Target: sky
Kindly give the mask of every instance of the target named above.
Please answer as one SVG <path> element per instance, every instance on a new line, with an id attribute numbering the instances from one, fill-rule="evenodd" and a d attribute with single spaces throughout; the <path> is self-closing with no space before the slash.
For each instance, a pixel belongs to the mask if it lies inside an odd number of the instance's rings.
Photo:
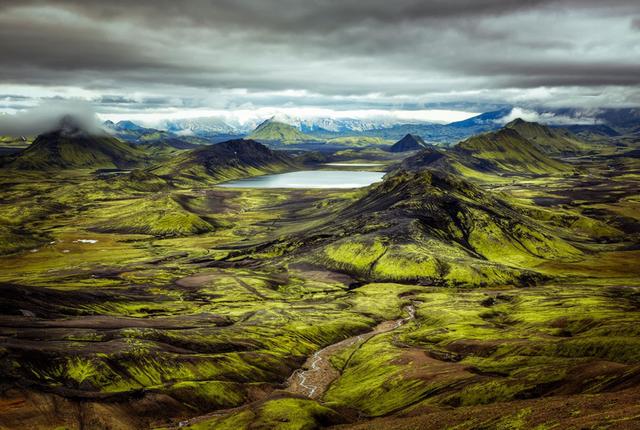
<path id="1" fill-rule="evenodd" d="M 329 116 L 378 115 L 381 111 L 393 116 L 448 122 L 503 106 L 596 108 L 640 106 L 640 0 L 255 0 L 108 0 L 1 0 L 0 5 L 0 111 L 10 113 L 58 101 L 85 102 L 104 118 L 130 118 L 190 117 L 214 114 L 245 115 L 249 112 L 297 112 L 303 116 L 321 112 Z"/>

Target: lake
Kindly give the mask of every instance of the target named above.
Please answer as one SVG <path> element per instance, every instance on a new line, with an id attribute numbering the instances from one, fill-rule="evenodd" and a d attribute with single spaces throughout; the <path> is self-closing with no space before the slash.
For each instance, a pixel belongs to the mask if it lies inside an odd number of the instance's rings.
<path id="1" fill-rule="evenodd" d="M 325 163 L 324 165 L 328 166 L 341 167 L 372 167 L 381 166 L 384 164 L 380 163 Z"/>
<path id="2" fill-rule="evenodd" d="M 226 182 L 218 185 L 222 187 L 235 188 L 300 188 L 304 189 L 317 188 L 357 188 L 367 186 L 373 183 L 381 181 L 386 172 L 359 171 L 339 170 L 306 170 L 279 174 L 265 175 Z"/>

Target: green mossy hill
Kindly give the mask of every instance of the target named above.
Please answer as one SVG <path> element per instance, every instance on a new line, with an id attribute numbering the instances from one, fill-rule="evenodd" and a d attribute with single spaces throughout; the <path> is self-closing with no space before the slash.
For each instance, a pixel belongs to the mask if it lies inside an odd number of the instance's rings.
<path id="1" fill-rule="evenodd" d="M 517 131 L 511 128 L 504 128 L 495 132 L 487 133 L 472 137 L 456 145 L 452 151 L 462 164 L 479 171 L 488 172 L 500 172 L 516 174 L 554 174 L 572 171 L 571 167 L 557 160 L 551 158 L 537 148 L 535 144 L 524 137 Z"/>
<path id="2" fill-rule="evenodd" d="M 158 236 L 181 236 L 207 232 L 213 230 L 213 226 L 208 222 L 204 220 L 197 215 L 186 210 L 168 194 L 159 194 L 161 195 L 137 199 L 127 200 L 116 204 L 112 204 L 96 213 L 96 216 L 102 219 L 92 230 L 103 232 L 132 233 L 148 234 Z"/>
<path id="3" fill-rule="evenodd" d="M 283 144 L 295 144 L 317 140 L 312 137 L 305 134 L 300 131 L 295 127 L 291 125 L 271 120 L 267 120 L 260 124 L 248 137 L 250 139 L 269 142 L 277 142 Z"/>
<path id="4" fill-rule="evenodd" d="M 402 169 L 413 171 L 424 169 L 437 170 L 450 173 L 462 175 L 470 179 L 484 179 L 495 180 L 497 175 L 565 175 L 575 172 L 575 168 L 549 156 L 551 155 L 574 153 L 569 149 L 569 140 L 563 141 L 567 145 L 561 144 L 561 135 L 554 132 L 552 136 L 545 139 L 542 132 L 534 141 L 524 137 L 515 129 L 508 126 L 500 130 L 475 136 L 459 143 L 449 150 L 440 150 L 433 147 L 429 147 L 405 159 L 401 165 Z M 539 126 L 542 131 L 550 130 L 537 124 L 532 124 L 531 129 L 537 131 Z M 537 137 L 532 131 L 531 136 Z"/>
<path id="5" fill-rule="evenodd" d="M 57 130 L 40 135 L 35 139 L 32 145 L 20 152 L 4 159 L 4 167 L 28 170 L 39 170 L 85 168 L 127 168 L 140 165 L 146 160 L 147 154 L 143 151 L 106 134 L 92 134 L 76 127 L 66 125 Z"/>
<path id="6" fill-rule="evenodd" d="M 135 169 L 129 173 L 110 177 L 105 180 L 110 189 L 125 192 L 156 192 L 164 190 L 170 187 L 169 183 L 161 177 L 147 171 L 139 169 Z"/>
<path id="7" fill-rule="evenodd" d="M 566 155 L 578 153 L 586 148 L 586 145 L 576 136 L 571 133 L 567 130 L 559 128 L 550 128 L 535 122 L 528 122 L 518 118 L 505 125 L 505 127 L 516 131 L 525 138 L 535 144 L 536 148 L 544 153 L 554 155 Z"/>
<path id="8" fill-rule="evenodd" d="M 216 429 L 223 430 L 248 430 L 252 429 L 293 430 L 311 430 L 325 427 L 329 425 L 342 423 L 344 419 L 331 409 L 312 400 L 288 397 L 268 400 L 257 405 L 242 408 L 230 414 L 207 419 L 184 428 L 195 430 Z"/>
<path id="9" fill-rule="evenodd" d="M 433 171 L 409 172 L 402 171 L 389 177 L 320 228 L 304 232 L 298 243 L 307 244 L 292 257 L 314 263 L 320 262 L 326 267 L 348 273 L 360 279 L 371 281 L 411 281 L 429 284 L 454 285 L 528 284 L 539 278 L 532 269 L 544 261 L 576 258 L 582 253 L 562 238 L 565 234 L 537 222 L 520 211 L 504 198 L 490 195 L 479 188 L 455 176 Z"/>
<path id="10" fill-rule="evenodd" d="M 246 176 L 251 176 L 280 171 L 295 167 L 297 163 L 292 157 L 282 152 L 271 150 L 265 146 L 253 140 L 238 139 L 202 147 L 185 152 L 151 170 L 151 172 L 160 176 L 176 179 L 180 181 L 201 181 L 218 182 Z"/>
<path id="11" fill-rule="evenodd" d="M 424 149 L 430 147 L 420 136 L 411 134 L 406 134 L 403 138 L 398 141 L 389 148 L 389 151 L 395 153 L 412 151 Z"/>

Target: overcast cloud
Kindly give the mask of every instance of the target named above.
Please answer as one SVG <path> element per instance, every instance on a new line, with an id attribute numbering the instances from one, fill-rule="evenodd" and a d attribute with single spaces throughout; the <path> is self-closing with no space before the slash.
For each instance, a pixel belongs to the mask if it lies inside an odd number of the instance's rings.
<path id="1" fill-rule="evenodd" d="M 250 109 L 256 107 L 320 107 L 334 109 L 407 109 L 442 108 L 477 111 L 507 103 L 520 106 L 579 107 L 639 106 L 640 102 L 640 2 L 636 0 L 431 0 L 314 0 L 190 0 L 181 1 L 3 0 L 0 4 L 0 109 L 9 112 L 26 108 L 44 99 L 78 99 L 91 101 L 98 113 L 118 115 L 146 112 L 166 114 L 199 109 Z"/>

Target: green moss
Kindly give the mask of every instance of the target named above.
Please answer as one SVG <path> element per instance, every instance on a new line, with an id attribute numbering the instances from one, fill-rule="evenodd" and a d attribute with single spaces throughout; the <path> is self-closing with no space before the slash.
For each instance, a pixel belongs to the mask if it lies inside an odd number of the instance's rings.
<path id="1" fill-rule="evenodd" d="M 389 337 L 385 335 L 379 335 L 365 343 L 357 345 L 357 350 L 353 351 L 343 369 L 341 377 L 331 385 L 323 399 L 330 405 L 334 404 L 344 406 L 349 405 L 357 408 L 369 416 L 377 416 L 386 414 L 411 404 L 422 397 L 431 387 L 426 383 L 418 379 L 409 378 L 404 376 L 404 368 L 396 362 L 401 357 L 401 351 L 388 343 Z"/>
<path id="2" fill-rule="evenodd" d="M 507 416 L 502 418 L 497 422 L 495 426 L 496 430 L 521 430 L 529 428 L 527 418 L 530 416 L 532 411 L 531 408 L 526 408 L 521 410 L 515 414 Z"/>
<path id="3" fill-rule="evenodd" d="M 277 142 L 284 144 L 292 144 L 315 140 L 313 137 L 306 135 L 293 126 L 280 122 L 269 120 L 259 125 L 248 137 L 248 138 L 260 141 Z"/>
<path id="4" fill-rule="evenodd" d="M 170 195 L 161 194 L 152 198 L 141 199 L 114 204 L 114 203 L 95 212 L 95 218 L 104 219 L 94 227 L 97 231 L 149 234 L 161 236 L 172 236 L 207 232 L 213 230 L 213 226 L 196 215 L 182 208 Z"/>
<path id="5" fill-rule="evenodd" d="M 328 246 L 325 250 L 326 256 L 330 259 L 332 263 L 339 267 L 358 273 L 364 273 L 370 271 L 371 267 L 384 253 L 387 248 L 378 240 L 370 242 L 362 241 L 344 241 Z"/>
<path id="6" fill-rule="evenodd" d="M 313 430 L 328 424 L 339 422 L 339 417 L 334 411 L 311 400 L 287 398 L 266 401 L 254 409 L 245 409 L 231 414 L 222 418 L 216 418 L 198 423 L 188 427 L 195 430 L 218 430 L 227 429 L 239 430 L 244 429 L 267 430 Z"/>
<path id="7" fill-rule="evenodd" d="M 396 280 L 433 278 L 442 278 L 446 271 L 445 264 L 423 251 L 414 245 L 403 246 L 391 247 L 388 251 L 377 260 L 373 270 L 373 276 L 383 279 Z"/>
<path id="8" fill-rule="evenodd" d="M 403 305 L 409 301 L 399 296 L 420 290 L 420 288 L 415 286 L 387 283 L 374 283 L 367 284 L 354 290 L 352 296 L 347 300 L 352 306 L 351 311 L 373 316 L 380 320 L 391 320 L 401 318 Z"/>
<path id="9" fill-rule="evenodd" d="M 184 381 L 172 385 L 166 392 L 176 399 L 199 410 L 207 410 L 229 408 L 239 406 L 248 400 L 244 389 L 241 384 L 234 383 L 223 381 Z"/>
<path id="10" fill-rule="evenodd" d="M 333 145 L 343 145 L 353 147 L 365 147 L 373 145 L 390 145 L 395 142 L 392 140 L 386 139 L 378 137 L 360 136 L 348 136 L 344 137 L 340 137 L 329 139 L 326 144 Z"/>

